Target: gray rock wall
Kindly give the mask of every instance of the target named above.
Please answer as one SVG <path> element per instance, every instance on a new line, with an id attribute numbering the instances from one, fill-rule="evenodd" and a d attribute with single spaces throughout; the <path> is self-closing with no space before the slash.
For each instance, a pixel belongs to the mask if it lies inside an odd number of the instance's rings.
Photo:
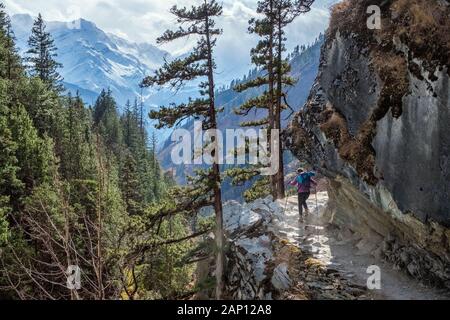
<path id="1" fill-rule="evenodd" d="M 365 42 L 353 32 L 342 33 L 329 34 L 322 51 L 319 74 L 303 111 L 299 112 L 284 134 L 285 145 L 299 158 L 321 168 L 322 173 L 329 177 L 332 182 L 329 192 L 334 208 L 332 217 L 335 224 L 347 227 L 362 234 L 374 235 L 373 239 L 380 239 L 380 249 L 387 259 L 396 262 L 414 277 L 431 279 L 450 288 L 450 165 L 449 161 L 450 147 L 450 66 L 436 64 L 416 58 L 408 46 L 396 37 L 375 38 L 380 44 Z M 390 44 L 381 47 L 381 43 L 393 40 Z M 401 94 L 399 100 L 392 96 Z"/>
<path id="2" fill-rule="evenodd" d="M 450 164 L 449 160 L 450 150 L 450 80 L 446 70 L 436 72 L 438 80 L 433 82 L 426 80 L 419 80 L 413 74 L 409 73 L 410 83 L 410 92 L 403 100 L 403 113 L 401 117 L 395 120 L 389 112 L 383 119 L 378 122 L 377 131 L 373 144 L 376 154 L 376 164 L 379 171 L 383 176 L 383 184 L 393 195 L 400 209 L 404 212 L 411 212 L 422 221 L 434 220 L 450 227 Z M 425 72 L 421 71 L 426 78 Z"/>

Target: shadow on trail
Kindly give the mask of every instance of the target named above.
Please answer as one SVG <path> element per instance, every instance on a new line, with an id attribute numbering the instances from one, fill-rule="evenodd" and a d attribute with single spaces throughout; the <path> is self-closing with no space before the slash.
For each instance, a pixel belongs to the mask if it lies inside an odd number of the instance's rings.
<path id="1" fill-rule="evenodd" d="M 317 192 L 317 201 L 313 193 L 307 202 L 310 213 L 300 221 L 296 195 L 277 201 L 284 210 L 283 214 L 274 218 L 272 222 L 272 231 L 278 236 L 293 245 L 310 254 L 328 269 L 337 271 L 342 277 L 361 287 L 366 287 L 369 275 L 367 272 L 368 266 L 377 265 L 381 271 L 381 290 L 368 290 L 365 299 L 423 299 L 428 300 L 449 298 L 433 288 L 429 288 L 408 276 L 400 270 L 395 269 L 393 265 L 376 256 L 371 250 L 374 244 L 362 239 L 361 235 L 354 234 L 347 230 L 340 230 L 332 224 L 332 217 L 327 213 L 328 197 L 327 192 Z"/>

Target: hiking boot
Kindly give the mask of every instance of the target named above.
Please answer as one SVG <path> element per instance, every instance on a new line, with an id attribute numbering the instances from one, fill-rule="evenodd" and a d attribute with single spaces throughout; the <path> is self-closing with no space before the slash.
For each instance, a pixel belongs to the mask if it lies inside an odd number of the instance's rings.
<path id="1" fill-rule="evenodd" d="M 310 213 L 309 209 L 306 209 L 305 212 L 305 216 L 311 215 L 310 214 Z"/>

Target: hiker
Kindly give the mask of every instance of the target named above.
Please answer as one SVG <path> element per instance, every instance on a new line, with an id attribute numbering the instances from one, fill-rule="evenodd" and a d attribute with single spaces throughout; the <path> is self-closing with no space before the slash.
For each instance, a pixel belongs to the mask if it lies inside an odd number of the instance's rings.
<path id="1" fill-rule="evenodd" d="M 309 214 L 309 210 L 306 202 L 310 195 L 310 190 L 313 184 L 315 187 L 317 184 L 312 178 L 317 174 L 311 171 L 307 173 L 304 169 L 300 168 L 297 171 L 297 175 L 295 179 L 289 185 L 297 186 L 298 194 L 298 203 L 300 218 L 301 220 L 303 217 L 303 207 L 305 210 L 305 215 Z"/>

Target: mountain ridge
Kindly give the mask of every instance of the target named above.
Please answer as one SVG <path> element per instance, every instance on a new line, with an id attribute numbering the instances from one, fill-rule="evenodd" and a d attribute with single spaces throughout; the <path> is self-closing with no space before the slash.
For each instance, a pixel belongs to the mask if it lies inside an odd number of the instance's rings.
<path id="1" fill-rule="evenodd" d="M 104 31 L 97 27 L 95 23 L 82 19 L 69 22 L 51 21 L 46 22 L 47 30 L 54 38 L 58 56 L 57 60 L 62 63 L 63 67 L 60 72 L 69 91 L 80 91 L 81 96 L 87 103 L 91 103 L 93 93 L 99 94 L 102 89 L 110 88 L 119 104 L 124 104 L 127 99 L 132 99 L 141 93 L 139 84 L 144 77 L 152 72 L 161 65 L 165 59 L 171 59 L 171 54 L 148 43 L 136 43 Z M 19 49 L 22 55 L 26 52 L 28 40 L 34 20 L 32 16 L 27 14 L 16 14 L 11 17 L 12 26 L 16 36 Z M 152 95 L 159 94 L 154 92 L 146 92 L 146 98 L 150 99 Z M 157 102 L 158 98 L 152 98 Z"/>

